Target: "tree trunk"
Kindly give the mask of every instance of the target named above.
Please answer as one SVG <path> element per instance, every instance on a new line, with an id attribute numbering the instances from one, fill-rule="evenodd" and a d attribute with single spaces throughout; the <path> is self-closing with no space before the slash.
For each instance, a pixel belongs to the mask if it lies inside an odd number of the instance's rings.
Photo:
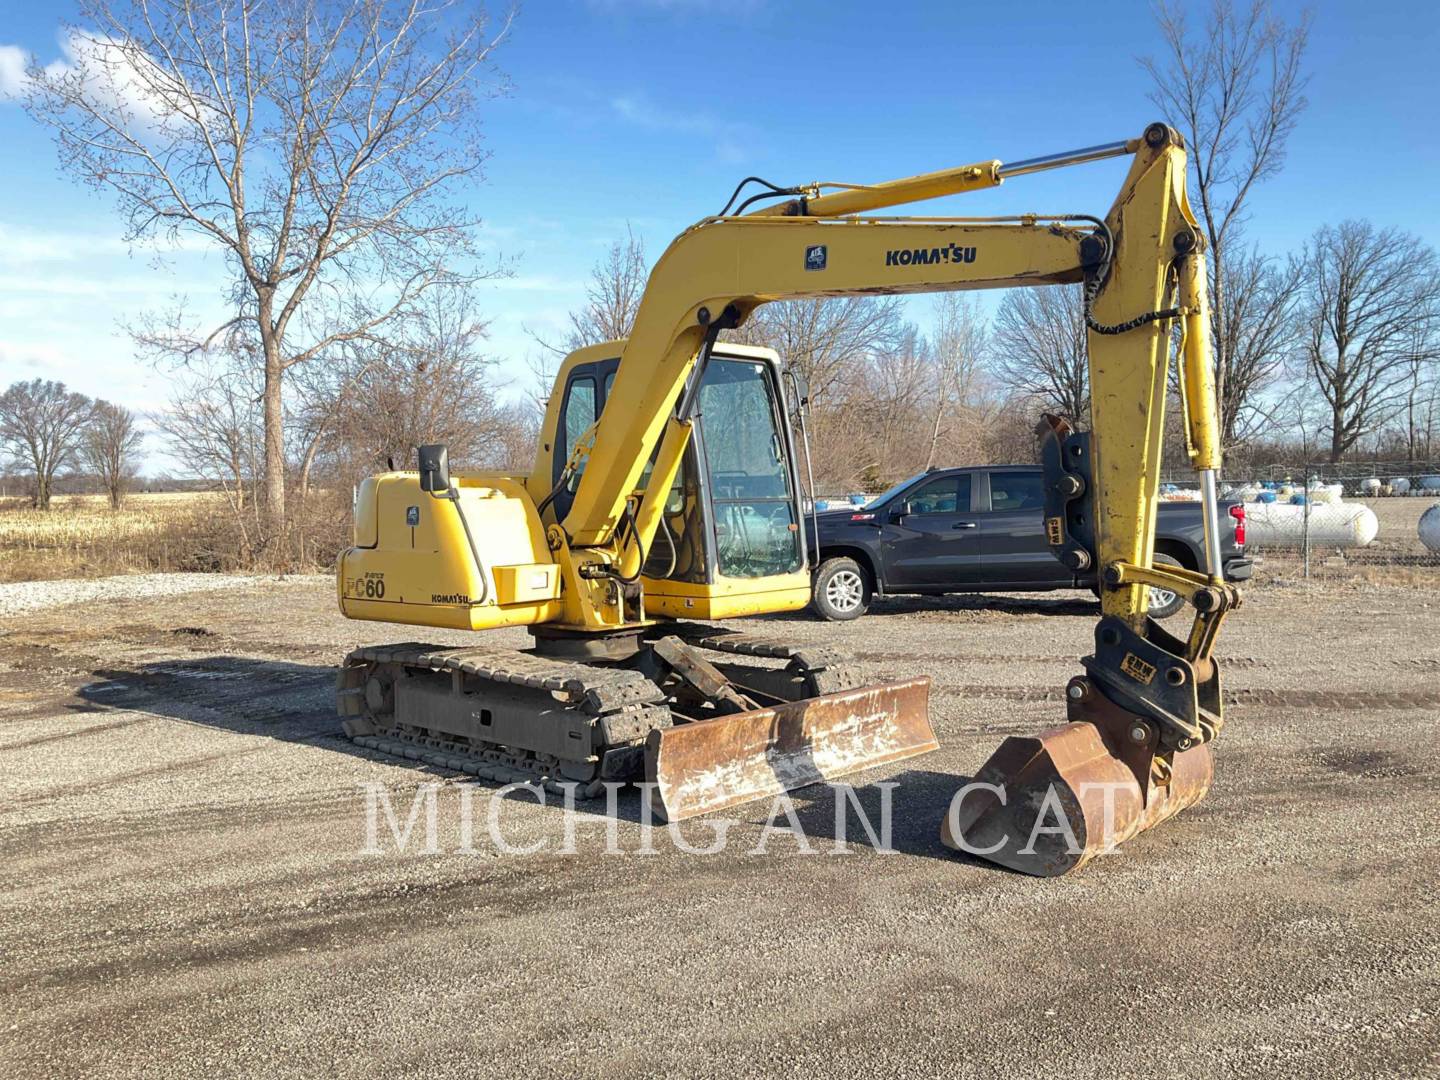
<path id="1" fill-rule="evenodd" d="M 265 475 L 264 479 L 266 536 L 265 543 L 273 561 L 283 563 L 286 538 L 285 475 L 285 458 L 282 391 L 283 367 L 279 352 L 279 344 L 267 332 L 264 336 L 265 370 L 263 401 Z M 267 313 L 262 312 L 262 325 L 268 322 Z"/>
<path id="2" fill-rule="evenodd" d="M 317 434 L 306 449 L 302 461 L 298 477 L 298 506 L 302 510 L 308 498 L 309 481 L 314 461 L 322 438 Z"/>
<path id="3" fill-rule="evenodd" d="M 1407 400 L 1407 463 L 1413 466 L 1416 459 L 1417 428 L 1416 423 L 1416 397 L 1418 390 L 1418 368 L 1413 378 Z"/>
<path id="4" fill-rule="evenodd" d="M 927 470 L 933 467 L 946 406 L 946 394 L 939 394 L 934 414 L 925 466 Z"/>
<path id="5" fill-rule="evenodd" d="M 1332 441 L 1330 453 L 1330 461 L 1332 465 L 1339 464 L 1345 451 L 1343 431 L 1344 419 L 1344 411 L 1337 406 L 1332 412 Z"/>

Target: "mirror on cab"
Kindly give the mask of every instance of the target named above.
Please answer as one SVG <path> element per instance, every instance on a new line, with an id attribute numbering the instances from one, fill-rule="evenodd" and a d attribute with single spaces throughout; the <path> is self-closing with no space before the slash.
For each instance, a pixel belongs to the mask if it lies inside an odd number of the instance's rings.
<path id="1" fill-rule="evenodd" d="M 422 490 L 432 493 L 449 493 L 451 484 L 448 468 L 448 449 L 446 444 L 429 444 L 418 447 L 418 468 Z"/>

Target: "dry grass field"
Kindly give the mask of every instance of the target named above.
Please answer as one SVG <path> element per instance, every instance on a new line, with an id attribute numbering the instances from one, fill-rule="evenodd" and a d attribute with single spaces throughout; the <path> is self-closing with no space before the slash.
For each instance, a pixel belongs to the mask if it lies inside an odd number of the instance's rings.
<path id="1" fill-rule="evenodd" d="M 222 569 L 224 564 L 214 542 L 229 511 L 222 495 L 206 493 L 131 494 L 120 511 L 111 510 L 104 496 L 57 496 L 50 511 L 33 510 L 26 499 L 13 498 L 0 501 L 0 582 L 98 576 L 137 572 Z"/>

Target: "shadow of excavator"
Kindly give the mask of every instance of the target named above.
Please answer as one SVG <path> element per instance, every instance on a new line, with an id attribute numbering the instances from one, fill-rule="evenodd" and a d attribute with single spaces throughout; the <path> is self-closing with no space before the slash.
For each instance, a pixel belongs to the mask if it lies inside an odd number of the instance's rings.
<path id="1" fill-rule="evenodd" d="M 303 744 L 373 762 L 405 767 L 434 778 L 466 780 L 468 775 L 416 761 L 406 761 L 354 744 L 343 732 L 334 708 L 335 666 L 210 655 L 98 670 L 95 680 L 79 688 L 75 710 L 114 709 L 132 710 L 240 734 Z M 853 797 L 820 782 L 788 793 L 809 844 L 820 850 L 831 849 L 843 834 L 837 823 L 837 806 L 844 808 L 843 840 L 874 847 L 859 817 L 861 811 L 876 831 L 882 827 L 886 794 L 881 784 L 895 784 L 889 791 L 890 847 L 897 852 L 961 862 L 973 861 L 943 847 L 938 840 L 940 822 L 954 792 L 966 782 L 964 777 L 924 770 L 908 770 L 889 779 L 852 788 Z M 646 820 L 640 789 L 630 786 L 616 793 L 614 815 L 621 821 L 638 824 Z M 768 798 L 719 812 L 721 816 L 763 825 L 773 804 Z M 577 801 L 576 811 L 599 818 L 608 815 L 606 798 Z M 533 802 L 533 795 L 518 792 L 511 797 Z M 478 779 L 481 786 L 502 786 Z M 858 800 L 860 811 L 848 800 Z"/>

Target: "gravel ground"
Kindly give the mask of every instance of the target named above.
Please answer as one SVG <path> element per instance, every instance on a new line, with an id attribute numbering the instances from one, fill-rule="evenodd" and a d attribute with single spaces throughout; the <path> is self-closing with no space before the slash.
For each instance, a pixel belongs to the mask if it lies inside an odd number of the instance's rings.
<path id="1" fill-rule="evenodd" d="M 74 604 L 108 603 L 118 600 L 136 600 L 175 596 L 203 591 L 244 589 L 263 579 L 243 575 L 162 573 L 104 578 L 0 583 L 0 617 L 11 617 L 32 611 Z M 310 576 L 311 581 L 322 579 Z"/>
<path id="2" fill-rule="evenodd" d="M 886 601 L 860 622 L 831 626 L 791 617 L 741 622 L 749 630 L 849 647 L 873 675 L 931 674 L 939 752 L 856 778 L 863 806 L 878 821 L 883 781 L 893 780 L 894 854 L 872 848 L 852 813 L 848 844 L 836 845 L 834 801 L 825 789 L 797 793 L 796 807 L 817 855 L 766 826 L 766 803 L 735 810 L 723 852 L 688 856 L 661 830 L 649 855 L 631 796 L 613 826 L 621 854 L 605 854 L 606 818 L 582 814 L 573 854 L 564 854 L 565 815 L 518 798 L 500 805 L 501 837 L 510 845 L 546 844 L 533 856 L 500 853 L 477 822 L 473 853 L 458 853 L 461 799 L 491 790 L 365 753 L 342 739 L 329 705 L 334 663 L 356 644 L 414 639 L 414 629 L 342 621 L 327 579 L 153 577 L 0 593 L 0 832 L 7 888 L 0 896 L 0 1073 L 18 1076 L 868 1076 L 1436 1076 L 1440 790 L 1440 592 L 1384 586 L 1252 590 L 1222 638 L 1231 720 L 1217 748 L 1217 784 L 1206 801 L 1066 880 L 1039 881 L 952 856 L 936 840 L 946 802 L 1007 732 L 1036 732 L 1061 716 L 1060 692 L 1091 636 L 1097 605 L 1079 594 Z M 420 784 L 437 782 L 438 853 L 366 854 L 365 783 L 382 783 L 402 815 Z M 713 821 L 682 827 L 692 845 L 712 839 Z"/>

